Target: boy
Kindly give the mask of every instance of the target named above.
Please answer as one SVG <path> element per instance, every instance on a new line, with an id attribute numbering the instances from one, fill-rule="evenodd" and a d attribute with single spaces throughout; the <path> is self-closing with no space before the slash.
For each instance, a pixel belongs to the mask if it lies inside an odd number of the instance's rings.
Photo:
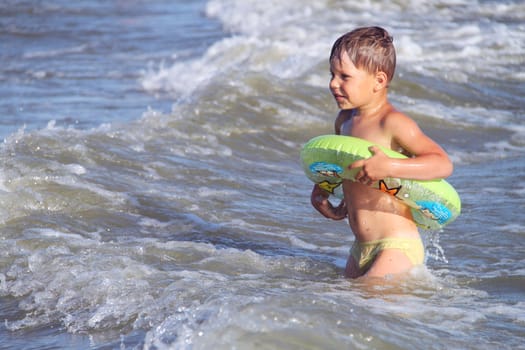
<path id="1" fill-rule="evenodd" d="M 343 182 L 344 200 L 335 208 L 328 200 L 329 194 L 317 185 L 312 189 L 311 204 L 325 217 L 336 220 L 347 217 L 355 238 L 346 266 L 345 275 L 351 278 L 363 276 L 375 277 L 403 273 L 424 262 L 424 248 L 416 225 L 411 215 L 410 208 L 397 199 L 370 186 L 375 181 L 388 177 L 426 180 L 449 177 L 454 167 L 444 150 L 436 143 L 423 133 L 413 120 L 393 107 L 388 100 L 387 93 L 388 85 L 393 78 L 396 60 L 393 38 L 381 27 L 365 27 L 356 29 L 339 38 L 333 45 L 330 57 L 331 78 L 329 88 L 341 110 L 335 121 L 335 133 L 357 137 L 408 155 L 408 159 L 395 159 L 387 157 L 377 146 L 369 148 L 373 154 L 370 158 L 354 162 L 349 168 L 360 168 L 355 182 L 347 180 Z"/>

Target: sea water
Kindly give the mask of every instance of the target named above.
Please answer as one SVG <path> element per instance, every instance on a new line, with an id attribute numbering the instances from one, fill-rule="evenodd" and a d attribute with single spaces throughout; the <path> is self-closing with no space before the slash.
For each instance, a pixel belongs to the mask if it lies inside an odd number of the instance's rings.
<path id="1" fill-rule="evenodd" d="M 0 221 L 0 349 L 525 349 L 525 330 L 525 5 L 523 1 L 451 0 L 344 1 L 334 0 L 62 1 L 35 2 L 7 0 L 0 3 Z M 325 220 L 309 205 L 310 185 L 299 164 L 299 148 L 312 137 L 332 132 L 337 108 L 328 90 L 328 54 L 333 41 L 343 33 L 362 25 L 382 25 L 392 33 L 398 54 L 398 68 L 389 92 L 392 103 L 409 115 L 450 154 L 456 167 L 449 181 L 458 190 L 463 202 L 462 216 L 439 232 L 423 232 L 427 252 L 426 266 L 415 270 L 401 285 L 387 281 L 373 285 L 343 278 L 343 268 L 353 238 L 346 223 Z"/>

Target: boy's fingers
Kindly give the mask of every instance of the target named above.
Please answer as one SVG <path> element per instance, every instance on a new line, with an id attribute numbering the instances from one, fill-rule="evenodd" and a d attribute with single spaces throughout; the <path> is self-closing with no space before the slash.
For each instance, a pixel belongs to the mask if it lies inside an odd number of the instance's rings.
<path id="1" fill-rule="evenodd" d="M 363 167 L 364 163 L 364 160 L 358 160 L 356 161 L 351 164 L 350 163 L 349 169 L 354 169 L 358 168 Z"/>
<path id="2" fill-rule="evenodd" d="M 367 149 L 374 154 L 376 154 L 376 153 L 381 151 L 379 147 L 374 145 L 372 146 L 371 146 Z"/>

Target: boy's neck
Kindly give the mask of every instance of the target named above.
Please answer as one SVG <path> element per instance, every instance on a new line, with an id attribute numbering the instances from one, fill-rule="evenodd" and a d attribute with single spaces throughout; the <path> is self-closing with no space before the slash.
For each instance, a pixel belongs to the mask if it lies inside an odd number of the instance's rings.
<path id="1" fill-rule="evenodd" d="M 385 107 L 389 106 L 390 104 L 387 98 L 381 98 L 367 105 L 357 108 L 356 109 L 355 115 L 361 117 L 366 118 L 373 117 L 378 115 L 382 115 L 384 114 L 383 109 L 384 111 Z"/>

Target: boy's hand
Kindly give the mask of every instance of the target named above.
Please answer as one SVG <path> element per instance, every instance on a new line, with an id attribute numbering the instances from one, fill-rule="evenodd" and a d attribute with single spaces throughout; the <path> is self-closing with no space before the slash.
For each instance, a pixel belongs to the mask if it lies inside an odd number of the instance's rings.
<path id="1" fill-rule="evenodd" d="M 376 181 L 383 179 L 388 176 L 389 170 L 389 158 L 385 154 L 379 147 L 375 146 L 370 146 L 369 149 L 373 154 L 370 158 L 366 159 L 359 160 L 352 163 L 349 167 L 350 170 L 358 168 L 362 169 L 356 174 L 355 181 L 359 182 L 366 185 L 372 185 Z"/>
<path id="2" fill-rule="evenodd" d="M 316 184 L 313 189 L 311 195 L 311 202 L 314 208 L 327 218 L 335 220 L 340 220 L 344 219 L 347 215 L 347 210 L 345 201 L 343 199 L 341 202 L 336 208 L 330 203 L 329 199 L 329 193 L 322 189 Z"/>

